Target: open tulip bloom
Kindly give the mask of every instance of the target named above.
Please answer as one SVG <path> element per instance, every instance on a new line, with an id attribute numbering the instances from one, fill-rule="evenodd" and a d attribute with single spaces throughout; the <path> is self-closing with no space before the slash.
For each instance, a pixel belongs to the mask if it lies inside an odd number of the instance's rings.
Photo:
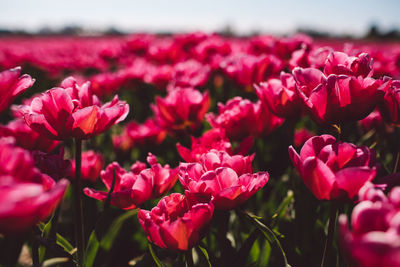
<path id="1" fill-rule="evenodd" d="M 223 151 L 218 151 L 212 150 L 202 155 L 200 163 L 182 163 L 180 167 L 179 179 L 185 189 L 194 194 L 213 198 L 213 203 L 216 209 L 223 209 L 227 210 L 232 209 L 244 203 L 254 194 L 266 184 L 270 175 L 266 172 L 253 173 L 251 163 L 254 156 L 244 157 L 240 155 L 231 156 L 227 153 Z"/>
<path id="2" fill-rule="evenodd" d="M 388 197 L 382 194 L 378 197 L 363 200 L 354 207 L 351 217 L 351 231 L 348 227 L 348 223 L 346 215 L 341 215 L 339 219 L 340 227 L 340 239 L 342 247 L 352 266 L 373 267 L 383 267 L 400 266 L 400 260 L 400 187 L 395 187 L 390 192 Z"/>
<path id="3" fill-rule="evenodd" d="M 34 99 L 24 115 L 26 123 L 35 131 L 51 139 L 62 140 L 70 138 L 87 139 L 99 134 L 110 128 L 113 125 L 125 119 L 129 111 L 129 107 L 124 101 L 119 101 L 117 96 L 110 102 L 102 105 L 96 96 L 92 94 L 89 81 L 79 87 L 73 78 L 67 78 L 62 82 L 61 87 L 52 88 Z"/>
<path id="4" fill-rule="evenodd" d="M 0 93 L 1 97 L 0 102 L 0 113 L 4 111 L 15 99 L 17 97 L 31 87 L 35 81 L 29 75 L 25 74 L 20 77 L 21 67 L 11 69 L 0 72 Z"/>
<path id="5" fill-rule="evenodd" d="M 107 166 L 106 170 L 101 171 L 100 177 L 106 186 L 108 190 L 110 190 L 113 182 L 114 174 L 115 172 L 115 186 L 111 195 L 111 204 L 122 209 L 133 209 L 144 203 L 147 200 L 159 197 L 166 193 L 175 183 L 178 178 L 177 175 L 177 170 L 169 168 L 169 165 L 161 166 L 157 161 L 156 157 L 151 154 L 148 155 L 147 160 L 151 167 L 146 169 L 146 165 L 140 162 L 138 162 L 132 165 L 130 172 L 128 172 L 124 169 L 116 162 L 114 162 Z M 85 187 L 84 192 L 87 196 L 103 201 L 107 199 L 108 192 L 104 192 Z"/>
<path id="6" fill-rule="evenodd" d="M 17 234 L 28 230 L 36 224 L 50 216 L 61 200 L 68 185 L 68 181 L 64 179 L 59 180 L 57 183 L 47 175 L 42 173 L 35 167 L 33 158 L 28 151 L 15 146 L 12 142 L 10 143 L 8 138 L 0 138 L 0 233 L 7 235 L 10 234 Z"/>
<path id="7" fill-rule="evenodd" d="M 162 248 L 167 248 L 171 250 L 184 251 L 192 248 L 202 238 L 205 233 L 206 228 L 212 217 L 214 206 L 210 203 L 206 203 L 198 202 L 195 197 L 186 192 L 185 195 L 174 193 L 163 198 L 159 202 L 151 211 L 141 209 L 138 213 L 138 219 L 149 241 Z"/>
<path id="8" fill-rule="evenodd" d="M 315 136 L 307 140 L 303 146 L 299 155 L 291 145 L 289 148 L 289 155 L 296 169 L 306 185 L 319 200 L 327 200 L 343 198 L 354 198 L 362 186 L 373 179 L 377 172 L 375 153 L 374 151 L 365 146 L 358 147 L 350 143 L 341 142 L 337 142 L 333 136 L 326 135 Z"/>

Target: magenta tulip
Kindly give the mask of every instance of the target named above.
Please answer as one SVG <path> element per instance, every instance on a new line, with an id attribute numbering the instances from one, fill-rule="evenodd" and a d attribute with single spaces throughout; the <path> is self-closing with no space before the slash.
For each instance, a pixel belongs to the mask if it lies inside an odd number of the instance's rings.
<path id="1" fill-rule="evenodd" d="M 353 210 L 351 218 L 351 230 L 349 230 L 346 214 L 339 217 L 341 244 L 351 266 L 370 267 L 385 267 L 400 266 L 400 187 L 395 187 L 390 192 L 388 197 L 383 196 L 374 200 L 365 200 L 359 203 Z"/>
<path id="2" fill-rule="evenodd" d="M 289 155 L 294 165 L 305 184 L 318 199 L 322 200 L 326 200 L 344 198 L 354 198 L 362 186 L 373 179 L 377 172 L 375 151 L 365 146 L 358 147 L 350 143 L 341 142 L 337 142 L 333 136 L 326 135 L 315 136 L 306 141 L 301 150 L 300 156 L 291 145 L 289 148 Z"/>
<path id="3" fill-rule="evenodd" d="M 139 210 L 138 217 L 140 223 L 149 241 L 159 247 L 177 251 L 186 251 L 196 245 L 200 239 L 204 236 L 206 228 L 212 217 L 214 209 L 213 205 L 209 203 L 203 203 L 199 202 L 193 197 L 186 193 L 186 196 L 178 193 L 174 193 L 161 199 L 157 205 L 151 211 L 145 210 Z"/>
<path id="4" fill-rule="evenodd" d="M 51 139 L 62 140 L 70 138 L 87 139 L 99 134 L 105 131 L 115 124 L 125 119 L 129 111 L 129 107 L 124 101 L 119 101 L 117 96 L 110 102 L 102 105 L 96 96 L 91 93 L 90 85 L 89 81 L 79 87 L 73 78 L 67 78 L 62 82 L 61 87 L 52 88 L 34 99 L 24 116 L 26 123 L 35 131 Z"/>
<path id="5" fill-rule="evenodd" d="M 251 165 L 254 155 L 245 157 L 238 155 L 231 156 L 225 152 L 212 150 L 210 152 L 203 154 L 199 163 L 181 163 L 179 175 L 179 179 L 185 189 L 194 194 L 202 196 L 212 197 L 215 208 L 228 210 L 236 207 L 244 203 L 254 194 L 266 184 L 270 175 L 266 172 L 261 172 L 253 174 L 253 170 Z"/>
<path id="6" fill-rule="evenodd" d="M 17 97 L 31 87 L 35 81 L 29 75 L 25 74 L 20 77 L 21 67 L 11 69 L 0 72 L 0 93 L 1 97 L 0 102 L 0 113 L 4 111 L 15 99 Z"/>
<path id="7" fill-rule="evenodd" d="M 142 204 L 147 200 L 160 197 L 173 187 L 177 179 L 177 170 L 169 168 L 169 165 L 161 166 L 157 161 L 156 157 L 149 153 L 147 160 L 150 166 L 150 168 L 145 169 L 142 163 L 133 164 L 129 173 L 116 162 L 109 164 L 105 170 L 101 171 L 100 177 L 109 191 L 111 188 L 115 172 L 115 186 L 111 195 L 111 204 L 122 209 L 132 209 L 137 207 Z M 106 200 L 108 193 L 89 188 L 85 188 L 84 193 L 88 196 L 102 201 Z"/>
<path id="8" fill-rule="evenodd" d="M 8 235 L 20 233 L 28 230 L 40 221 L 44 220 L 50 216 L 61 200 L 68 185 L 68 181 L 63 179 L 56 183 L 55 181 L 45 174 L 43 174 L 35 167 L 33 158 L 29 152 L 21 148 L 17 147 L 7 138 L 0 138 L 0 233 Z"/>

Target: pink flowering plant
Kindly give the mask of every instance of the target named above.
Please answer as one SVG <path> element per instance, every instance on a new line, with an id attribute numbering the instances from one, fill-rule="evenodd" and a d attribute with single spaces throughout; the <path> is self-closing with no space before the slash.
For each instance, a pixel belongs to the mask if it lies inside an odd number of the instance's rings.
<path id="1" fill-rule="evenodd" d="M 365 267 L 398 266 L 400 262 L 399 227 L 400 135 L 400 47 L 397 43 L 355 42 L 351 45 L 331 40 L 314 40 L 304 35 L 281 37 L 267 35 L 241 37 L 194 32 L 185 34 L 160 35 L 143 33 L 126 36 L 15 38 L 1 37 L 0 45 L 0 193 L 0 266 L 203 266 L 354 266 Z"/>

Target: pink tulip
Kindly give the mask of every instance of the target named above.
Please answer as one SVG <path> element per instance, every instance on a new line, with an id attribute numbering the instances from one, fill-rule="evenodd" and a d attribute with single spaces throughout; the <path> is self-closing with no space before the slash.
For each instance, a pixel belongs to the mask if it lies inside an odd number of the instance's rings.
<path id="1" fill-rule="evenodd" d="M 177 88 L 174 90 L 170 91 L 165 98 L 156 97 L 156 104 L 152 106 L 152 108 L 155 114 L 155 120 L 161 127 L 173 134 L 181 133 L 187 130 L 194 131 L 199 128 L 202 124 L 205 113 L 208 111 L 210 104 L 210 98 L 208 92 L 202 94 L 197 90 L 190 88 Z"/>
<path id="2" fill-rule="evenodd" d="M 384 97 L 383 98 L 383 103 L 381 103 L 380 108 L 381 113 L 384 119 L 390 123 L 394 125 L 399 126 L 400 124 L 400 80 L 389 80 L 388 83 L 390 85 L 386 88 Z"/>
<path id="3" fill-rule="evenodd" d="M 207 82 L 211 74 L 211 70 L 209 66 L 201 63 L 195 60 L 191 59 L 186 61 L 177 63 L 174 67 L 172 78 L 172 82 L 174 86 L 183 87 L 200 87 L 204 86 Z"/>
<path id="4" fill-rule="evenodd" d="M 243 157 L 239 155 L 231 156 L 225 152 L 212 150 L 202 155 L 200 163 L 181 163 L 179 175 L 179 179 L 185 189 L 198 196 L 206 196 L 213 198 L 213 203 L 217 209 L 232 209 L 244 203 L 254 194 L 266 184 L 270 175 L 266 172 L 261 172 L 253 174 L 253 170 L 251 164 L 254 156 Z"/>
<path id="5" fill-rule="evenodd" d="M 306 186 L 311 190 L 315 197 L 321 200 L 326 200 L 344 198 L 354 198 L 362 186 L 373 179 L 377 172 L 375 153 L 374 151 L 365 146 L 358 147 L 350 143 L 341 142 L 337 142 L 333 136 L 326 135 L 315 136 L 306 141 L 301 150 L 300 156 L 291 145 L 289 148 L 289 155 L 294 165 Z"/>
<path id="6" fill-rule="evenodd" d="M 34 161 L 29 152 L 21 148 L 17 147 L 7 138 L 0 138 L 0 233 L 5 234 L 16 234 L 28 230 L 40 221 L 45 220 L 55 209 L 61 200 L 68 185 L 68 181 L 63 179 L 56 183 L 48 176 L 40 172 L 34 165 Z"/>
<path id="7" fill-rule="evenodd" d="M 51 152 L 59 143 L 59 141 L 52 140 L 45 137 L 34 131 L 27 125 L 23 119 L 15 119 L 4 126 L 0 125 L 0 136 L 10 136 L 14 137 L 18 145 L 23 148 L 30 150 L 40 150 L 44 152 Z"/>
<path id="8" fill-rule="evenodd" d="M 7 109 L 10 104 L 15 100 L 15 98 L 24 92 L 30 87 L 32 86 L 35 81 L 29 75 L 25 74 L 20 77 L 21 67 L 11 69 L 0 72 L 0 93 L 1 97 L 0 102 L 0 113 Z"/>
<path id="9" fill-rule="evenodd" d="M 372 64 L 372 60 L 367 53 L 363 53 L 355 57 L 348 56 L 346 53 L 340 52 L 331 52 L 328 56 L 325 65 L 324 72 L 326 75 L 333 74 L 339 75 L 342 74 L 352 76 L 356 76 L 368 77 L 372 76 L 373 72 Z"/>
<path id="10" fill-rule="evenodd" d="M 239 85 L 246 87 L 247 90 L 252 90 L 251 86 L 255 83 L 259 83 L 271 77 L 277 76 L 283 68 L 283 62 L 275 56 L 271 55 L 267 55 L 257 56 L 242 54 L 234 54 L 228 57 L 223 61 L 221 62 L 220 67 L 227 77 L 231 79 Z"/>
<path id="11" fill-rule="evenodd" d="M 256 113 L 254 105 L 250 100 L 239 97 L 235 97 L 231 99 L 224 105 L 222 103 L 218 103 L 218 116 L 211 113 L 207 114 L 206 118 L 213 128 L 221 128 L 225 130 L 229 138 L 233 140 L 242 140 L 247 137 L 251 135 L 255 132 L 255 128 L 257 124 Z"/>
<path id="12" fill-rule="evenodd" d="M 89 150 L 82 153 L 81 164 L 81 177 L 82 181 L 87 181 L 85 182 L 93 183 L 100 177 L 100 173 L 104 166 L 104 160 L 102 154 Z M 70 177 L 74 179 L 75 177 L 75 160 L 72 160 L 72 166 L 70 174 Z"/>
<path id="13" fill-rule="evenodd" d="M 256 92 L 261 102 L 265 105 L 277 116 L 286 118 L 291 117 L 298 117 L 301 113 L 301 104 L 296 91 L 296 84 L 294 79 L 292 75 L 287 73 L 282 72 L 279 79 L 270 79 L 255 86 Z"/>
<path id="14" fill-rule="evenodd" d="M 73 78 L 67 78 L 62 82 L 61 87 L 52 88 L 38 97 L 34 98 L 28 110 L 24 115 L 26 123 L 35 131 L 51 139 L 62 140 L 70 138 L 87 139 L 99 134 L 105 131 L 115 124 L 125 119 L 129 111 L 129 107 L 124 101 L 119 101 L 117 96 L 110 102 L 102 105 L 96 96 L 91 93 L 90 84 L 87 82 L 79 87 Z"/>
<path id="15" fill-rule="evenodd" d="M 213 205 L 209 203 L 200 203 L 186 192 L 186 196 L 178 193 L 174 193 L 161 199 L 157 205 L 150 211 L 141 209 L 138 213 L 138 219 L 149 241 L 159 247 L 177 251 L 185 251 L 194 247 L 204 235 L 208 224 L 211 220 L 214 209 Z"/>
<path id="16" fill-rule="evenodd" d="M 184 147 L 178 143 L 176 146 L 179 154 L 186 162 L 196 162 L 200 161 L 201 155 L 213 149 L 220 151 L 224 151 L 230 154 L 232 154 L 231 144 L 228 139 L 224 130 L 220 128 L 215 128 L 217 129 L 212 129 L 204 133 L 201 137 L 197 138 L 192 136 L 191 139 L 192 144 L 190 149 Z"/>
<path id="17" fill-rule="evenodd" d="M 173 187 L 177 179 L 177 170 L 170 168 L 168 164 L 163 167 L 158 163 L 156 157 L 149 153 L 147 160 L 150 165 L 150 168 L 144 169 L 143 163 L 132 165 L 130 173 L 123 169 L 116 161 L 107 166 L 106 170 L 101 171 L 100 177 L 108 190 L 110 190 L 115 172 L 115 186 L 111 196 L 111 204 L 122 209 L 132 209 L 137 207 L 142 204 L 147 200 L 160 197 Z M 102 201 L 106 200 L 108 193 L 89 188 L 85 188 L 84 193 L 88 196 Z"/>
<path id="18" fill-rule="evenodd" d="M 343 75 L 330 74 L 327 78 L 322 72 L 317 69 L 309 68 L 304 69 L 300 68 L 295 68 L 292 72 L 298 86 L 298 94 L 306 109 L 308 109 L 313 116 L 318 122 L 323 123 L 335 124 L 363 119 L 375 108 L 383 94 L 383 88 L 387 85 L 380 80 L 376 80 L 368 77 L 367 78 Z"/>
<path id="19" fill-rule="evenodd" d="M 352 229 L 349 231 L 346 214 L 339 217 L 341 244 L 346 256 L 352 266 L 369 267 L 383 267 L 400 266 L 400 187 L 396 187 L 391 190 L 388 197 L 383 196 L 374 200 L 365 200 L 359 203 L 353 210 L 351 218 L 351 223 Z"/>

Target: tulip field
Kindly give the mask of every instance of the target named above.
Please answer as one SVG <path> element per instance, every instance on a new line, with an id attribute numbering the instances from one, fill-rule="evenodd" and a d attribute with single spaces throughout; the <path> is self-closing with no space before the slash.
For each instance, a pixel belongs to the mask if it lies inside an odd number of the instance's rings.
<path id="1" fill-rule="evenodd" d="M 30 36 L 0 37 L 0 266 L 159 266 L 230 266 L 267 266 L 304 267 L 323 266 L 391 267 L 400 266 L 400 91 L 400 43 L 365 40 L 314 39 L 302 34 L 285 37 L 263 35 L 248 37 L 234 37 L 195 32 L 173 35 L 137 34 L 126 36 Z"/>

